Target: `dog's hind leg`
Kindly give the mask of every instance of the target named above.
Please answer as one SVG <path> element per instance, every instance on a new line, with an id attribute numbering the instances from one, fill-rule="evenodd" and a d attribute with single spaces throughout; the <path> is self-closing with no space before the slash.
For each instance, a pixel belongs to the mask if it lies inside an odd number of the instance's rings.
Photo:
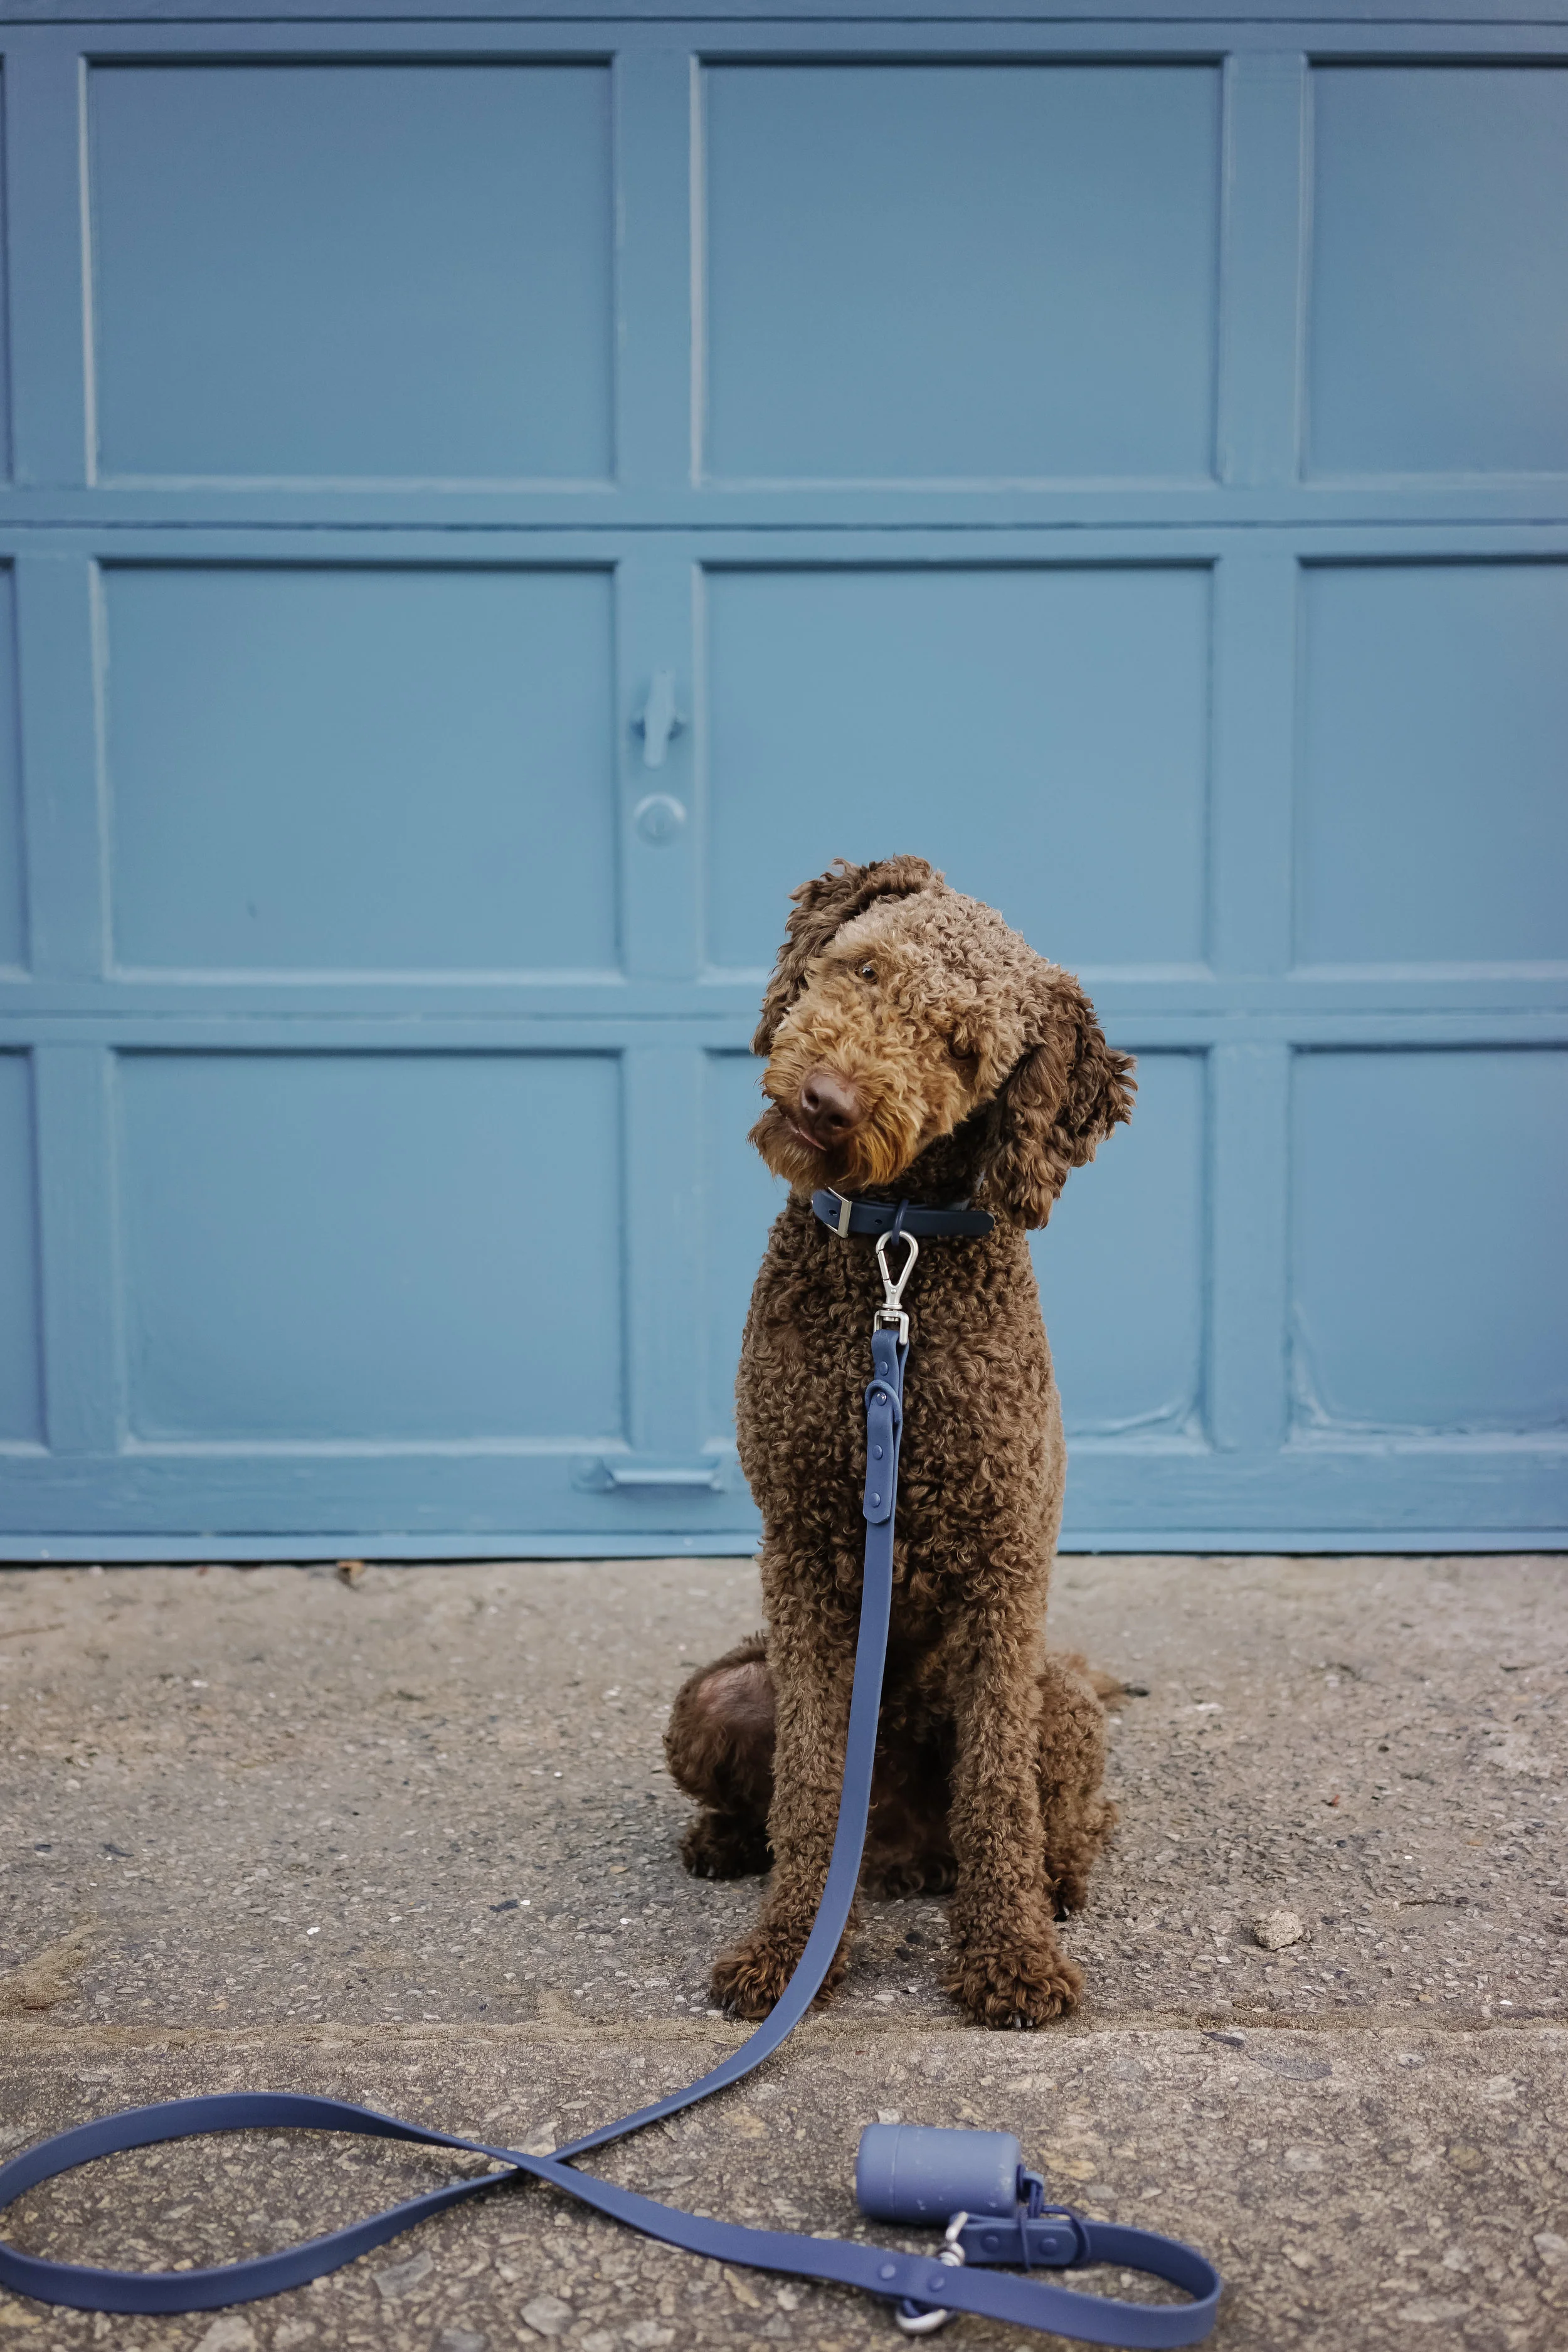
<path id="1" fill-rule="evenodd" d="M 775 1714 L 773 1686 L 762 1635 L 755 1635 L 689 1676 L 676 1696 L 664 1740 L 667 1760 L 677 1783 L 704 1808 L 684 1835 L 680 1854 L 687 1869 L 699 1877 L 729 1878 L 765 1872 L 771 1860 L 766 1822 L 772 1796 Z"/>
<path id="2" fill-rule="evenodd" d="M 1082 1908 L 1087 1899 L 1089 1874 L 1116 1819 L 1116 1808 L 1102 1793 L 1106 1745 L 1106 1715 L 1084 1660 L 1076 1654 L 1049 1653 L 1040 1675 L 1039 1777 L 1047 1869 L 1054 1888 L 1057 1916 Z"/>

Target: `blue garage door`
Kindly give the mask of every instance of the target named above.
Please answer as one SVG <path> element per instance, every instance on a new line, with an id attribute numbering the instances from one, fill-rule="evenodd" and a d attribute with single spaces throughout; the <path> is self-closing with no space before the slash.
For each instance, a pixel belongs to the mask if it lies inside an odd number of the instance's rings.
<path id="1" fill-rule="evenodd" d="M 1068 1539 L 1120 1547 L 1542 1545 L 1568 1530 L 1568 37 L 1455 25 L 1011 21 L 1004 5 L 752 23 L 595 20 L 563 2 L 546 21 L 291 19 L 3 26 L 7 478 L 0 501 L 0 1549 L 8 1558 L 737 1549 L 755 1529 L 731 1444 L 738 1328 L 775 1192 L 743 1142 L 756 1100 L 746 1042 L 791 886 L 835 857 L 921 852 L 1083 976 L 1115 1041 L 1141 1057 L 1138 1118 L 1071 1186 L 1037 1254 L 1073 1441 Z"/>

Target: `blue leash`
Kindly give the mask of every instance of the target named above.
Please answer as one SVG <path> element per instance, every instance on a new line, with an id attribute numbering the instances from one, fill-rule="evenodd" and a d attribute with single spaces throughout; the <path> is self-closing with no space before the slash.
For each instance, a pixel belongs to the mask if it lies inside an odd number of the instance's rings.
<path id="1" fill-rule="evenodd" d="M 60 2133 L 0 2165 L 0 2211 L 33 2187 L 104 2155 L 216 2132 L 284 2127 L 341 2131 L 484 2155 L 658 2241 L 725 2263 L 849 2285 L 894 2303 L 904 2332 L 923 2335 L 961 2311 L 1091 2342 L 1153 2352 L 1202 2341 L 1213 2327 L 1223 2281 L 1208 2260 L 1178 2241 L 1045 2206 L 1039 2178 L 1023 2171 L 1008 2135 L 871 2126 L 863 2137 L 857 2182 L 863 2209 L 885 2220 L 948 2224 L 944 2245 L 935 2259 L 850 2242 L 765 2231 L 689 2213 L 581 2172 L 573 2159 L 687 2108 L 748 2075 L 778 2048 L 806 2012 L 837 1954 L 858 1888 L 868 1811 L 893 1585 L 893 1538 L 909 1319 L 900 1305 L 919 1246 L 897 1212 L 873 1226 L 887 1304 L 877 1312 L 867 1404 L 868 1455 L 863 1591 L 838 1823 L 819 1911 L 801 1958 L 770 2017 L 721 2064 L 679 2091 L 541 2157 L 406 2123 L 354 2104 L 300 2094 L 232 2094 L 183 2099 L 136 2108 Z M 54 2305 L 121 2313 L 183 2313 L 239 2305 L 303 2284 L 379 2246 L 425 2218 L 499 2185 L 493 2173 L 458 2180 L 332 2233 L 278 2252 L 212 2269 L 158 2273 L 122 2272 L 44 2260 L 0 2242 L 0 2285 Z M 1043 2269 L 1105 2263 L 1142 2271 L 1185 2291 L 1188 2304 L 1150 2305 L 1093 2296 L 989 2267 L 1010 2263 Z M 934 1229 L 973 1234 L 976 1211 L 921 1212 L 922 1225 L 945 1213 L 966 1223 Z M 896 1284 L 888 1272 L 886 1250 L 897 1239 L 908 1252 Z M 827 1193 L 816 1213 L 838 1231 L 842 1203 Z"/>

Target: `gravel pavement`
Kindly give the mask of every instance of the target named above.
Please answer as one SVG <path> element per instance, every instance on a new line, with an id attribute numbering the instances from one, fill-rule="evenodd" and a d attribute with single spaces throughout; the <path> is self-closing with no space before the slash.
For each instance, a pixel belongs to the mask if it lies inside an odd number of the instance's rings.
<path id="1" fill-rule="evenodd" d="M 1060 2199 L 1193 2239 L 1232 2282 L 1214 2343 L 1225 2349 L 1568 2346 L 1568 1868 L 1562 1804 L 1568 1749 L 1568 1564 L 1553 1558 L 1315 1559 L 1066 1558 L 1053 1589 L 1052 1635 L 1121 1675 L 1110 1775 L 1123 1818 L 1085 1915 L 1064 1930 L 1089 1987 L 1080 2016 L 1027 2040 L 968 2027 L 941 1994 L 942 1908 L 921 1899 L 872 1906 L 847 1988 L 750 2086 L 605 2157 L 607 2173 L 677 2202 L 803 2230 L 856 2231 L 850 2177 L 858 2129 L 878 2116 L 1015 2128 Z M 320 2089 L 509 2145 L 544 2147 L 698 2073 L 739 2037 L 706 2003 L 707 1964 L 754 1906 L 756 1887 L 689 1881 L 675 1851 L 687 1808 L 663 1769 L 658 1734 L 680 1675 L 758 1621 L 750 1561 L 672 1561 L 325 1569 L 291 1567 L 0 1570 L 0 2150 L 126 2103 L 227 2087 Z M 312 2287 L 214 2317 L 95 2319 L 0 2294 L 0 2347 L 107 2345 L 131 2352 L 479 2352 L 551 2340 L 593 2352 L 778 2342 L 845 2352 L 899 2341 L 882 2307 L 666 2252 L 535 2191 L 500 2188 Z M 448 2175 L 437 2155 L 283 2133 L 125 2156 L 28 2195 L 5 2225 L 29 2250 L 150 2268 L 221 2261 L 312 2234 Z M 1047 2340 L 968 2320 L 949 2339 L 981 2351 Z"/>

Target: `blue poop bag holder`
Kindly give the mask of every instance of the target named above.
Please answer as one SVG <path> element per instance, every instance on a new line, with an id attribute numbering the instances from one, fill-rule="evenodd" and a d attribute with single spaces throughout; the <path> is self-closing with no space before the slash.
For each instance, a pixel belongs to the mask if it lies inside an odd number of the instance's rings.
<path id="1" fill-rule="evenodd" d="M 818 1915 L 795 1972 L 767 2021 L 720 2065 L 679 2091 L 542 2156 L 487 2145 L 329 2098 L 289 2093 L 218 2095 L 150 2105 L 65 2131 L 0 2165 L 0 2211 L 33 2187 L 104 2155 L 215 2132 L 286 2127 L 346 2132 L 479 2154 L 664 2242 L 722 2262 L 856 2287 L 892 2303 L 904 2333 L 923 2336 L 964 2312 L 1089 2342 L 1153 2352 L 1202 2341 L 1213 2328 L 1223 2281 L 1194 2249 L 1156 2233 L 1091 2220 L 1046 2201 L 1044 2181 L 1024 2168 L 1018 2140 L 1005 2133 L 877 2124 L 862 2134 L 855 2179 L 860 2210 L 879 2221 L 944 2231 L 936 2255 L 749 2227 L 673 2208 L 580 2171 L 574 2159 L 692 2105 L 749 2074 L 779 2047 L 807 2011 L 837 1954 L 858 1886 L 867 1823 L 892 1594 L 894 1518 L 909 1320 L 900 1302 L 923 1235 L 970 1235 L 990 1228 L 983 1212 L 851 1202 L 820 1192 L 812 1205 L 837 1233 L 875 1233 L 885 1297 L 873 1320 L 871 1380 L 866 1391 L 868 1435 L 863 1591 L 837 1830 Z M 0 2241 L 0 2285 L 47 2303 L 101 2312 L 172 2314 L 231 2306 L 295 2287 L 336 2269 L 442 2209 L 501 2185 L 495 2172 L 461 2179 L 331 2234 L 269 2255 L 206 2270 L 128 2273 L 41 2259 Z M 1142 2271 L 1186 2292 L 1184 2304 L 1138 2304 L 1068 2290 L 1033 2273 L 1101 2263 Z M 889 1242 L 906 1252 L 896 1282 L 888 1269 Z"/>

